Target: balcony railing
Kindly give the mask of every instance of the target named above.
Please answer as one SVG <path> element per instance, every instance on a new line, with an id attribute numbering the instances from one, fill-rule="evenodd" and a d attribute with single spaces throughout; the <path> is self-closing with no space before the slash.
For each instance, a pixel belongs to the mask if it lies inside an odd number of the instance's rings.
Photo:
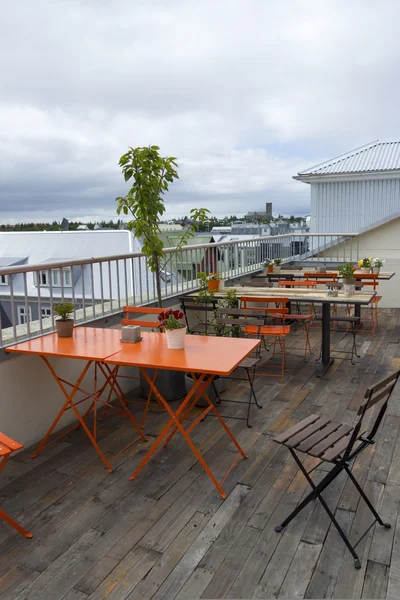
<path id="1" fill-rule="evenodd" d="M 48 262 L 37 265 L 26 265 L 0 268 L 0 348 L 25 339 L 29 339 L 55 330 L 54 305 L 58 302 L 70 301 L 74 306 L 75 323 L 84 324 L 119 313 L 124 305 L 144 305 L 156 302 L 156 288 L 154 274 L 148 269 L 145 256 L 141 253 L 76 260 Z M 165 249 L 165 263 L 162 273 L 162 298 L 168 299 L 199 288 L 198 272 L 218 272 L 224 280 L 251 274 L 261 270 L 266 259 L 282 258 L 284 263 L 303 262 L 327 263 L 348 261 L 355 262 L 358 258 L 357 234 L 286 234 L 250 239 L 239 239 L 228 242 L 187 246 L 181 249 L 171 248 Z"/>

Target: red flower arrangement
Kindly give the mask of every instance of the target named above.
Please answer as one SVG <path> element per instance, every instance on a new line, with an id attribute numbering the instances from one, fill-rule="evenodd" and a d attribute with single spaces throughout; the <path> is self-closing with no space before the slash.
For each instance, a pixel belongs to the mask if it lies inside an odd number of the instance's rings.
<path id="1" fill-rule="evenodd" d="M 167 330 L 180 329 L 185 326 L 178 321 L 184 318 L 183 312 L 179 310 L 165 309 L 159 314 L 157 318 L 159 322 L 159 328 Z"/>

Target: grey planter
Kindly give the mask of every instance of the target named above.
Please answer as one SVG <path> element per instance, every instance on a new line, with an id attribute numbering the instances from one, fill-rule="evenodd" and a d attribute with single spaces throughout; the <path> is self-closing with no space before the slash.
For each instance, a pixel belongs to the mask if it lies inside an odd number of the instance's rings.
<path id="1" fill-rule="evenodd" d="M 168 402 L 179 400 L 185 397 L 185 375 L 183 371 L 177 371 L 163 370 L 159 369 L 157 375 L 155 384 L 162 397 Z M 140 379 L 140 393 L 141 397 L 147 399 L 150 391 L 150 387 L 146 380 Z M 147 372 L 151 380 L 154 376 L 154 369 L 148 369 Z M 154 394 L 152 394 L 154 401 L 155 399 Z"/>
<path id="2" fill-rule="evenodd" d="M 355 285 L 356 283 L 356 279 L 354 278 L 343 278 L 342 280 L 344 285 Z"/>
<path id="3" fill-rule="evenodd" d="M 68 338 L 73 336 L 74 321 L 73 319 L 69 319 L 65 320 L 57 319 L 56 322 L 56 328 L 57 334 L 59 338 Z"/>
<path id="4" fill-rule="evenodd" d="M 214 379 L 212 384 L 208 387 L 207 392 L 210 399 L 214 404 L 218 401 L 217 395 L 215 389 L 220 394 L 226 390 L 228 384 L 228 380 L 222 377 Z M 193 387 L 194 383 L 192 379 L 189 374 L 185 374 L 185 384 L 186 394 L 188 394 Z M 201 407 L 207 407 L 208 405 L 207 401 L 201 397 L 196 404 L 196 406 Z"/>

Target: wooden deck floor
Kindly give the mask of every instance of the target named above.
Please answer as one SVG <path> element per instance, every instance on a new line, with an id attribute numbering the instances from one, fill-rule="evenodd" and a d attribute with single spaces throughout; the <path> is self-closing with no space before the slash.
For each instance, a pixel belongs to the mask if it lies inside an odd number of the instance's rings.
<path id="1" fill-rule="evenodd" d="M 374 527 L 358 547 L 363 567 L 357 572 L 341 540 L 318 503 L 313 503 L 280 534 L 275 533 L 274 527 L 299 501 L 308 488 L 286 450 L 271 441 L 276 434 L 312 412 L 330 415 L 349 423 L 352 419 L 366 385 L 400 366 L 400 310 L 385 310 L 380 313 L 381 329 L 374 339 L 369 334 L 359 335 L 362 356 L 354 367 L 348 361 L 336 360 L 325 379 L 315 378 L 315 359 L 290 358 L 286 383 L 270 378 L 258 378 L 256 387 L 264 409 L 253 412 L 253 429 L 247 429 L 243 421 L 227 420 L 250 458 L 239 462 L 224 484 L 229 496 L 223 502 L 212 484 L 178 436 L 132 483 L 128 478 L 145 451 L 146 443 L 131 448 L 116 460 L 116 470 L 109 475 L 83 435 L 78 431 L 45 451 L 34 461 L 26 450 L 12 459 L 1 477 L 0 505 L 34 533 L 34 540 L 26 540 L 5 525 L 0 526 L 0 598 L 24 600 L 116 600 L 212 598 L 400 598 L 400 389 L 394 395 L 375 447 L 371 447 L 355 462 L 354 471 L 364 488 L 392 525 L 391 531 Z M 341 524 L 354 540 L 372 519 L 355 490 L 341 477 L 330 487 L 326 498 Z M 214 418 L 197 426 L 193 438 L 217 473 L 222 473 L 233 457 L 233 448 Z M 128 424 L 113 417 L 106 420 L 100 429 L 101 445 L 111 453 L 132 438 Z M 146 431 L 154 437 L 162 426 L 166 414 L 151 413 Z M 239 398 L 246 393 L 245 385 L 234 383 L 225 396 Z M 348 337 L 338 333 L 332 336 L 332 344 L 346 346 Z M 243 413 L 244 405 L 230 405 L 223 411 L 233 415 Z M 316 344 L 320 333 L 316 328 L 311 336 Z M 314 477 L 322 477 L 319 468 Z"/>

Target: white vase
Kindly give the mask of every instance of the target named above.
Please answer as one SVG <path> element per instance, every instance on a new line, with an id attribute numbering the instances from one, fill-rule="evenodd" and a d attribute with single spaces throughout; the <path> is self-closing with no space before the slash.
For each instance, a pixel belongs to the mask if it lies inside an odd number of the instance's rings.
<path id="1" fill-rule="evenodd" d="M 281 266 L 278 266 L 274 265 L 273 270 L 274 273 L 281 273 Z"/>
<path id="2" fill-rule="evenodd" d="M 380 272 L 380 267 L 373 267 L 372 269 L 372 273 L 377 274 L 381 273 Z"/>
<path id="3" fill-rule="evenodd" d="M 186 335 L 187 327 L 182 327 L 184 328 L 167 330 L 165 331 L 167 343 L 168 348 L 173 349 L 180 349 L 184 348 Z"/>
<path id="4" fill-rule="evenodd" d="M 361 267 L 360 269 L 361 273 L 368 274 L 370 273 L 370 267 Z"/>

